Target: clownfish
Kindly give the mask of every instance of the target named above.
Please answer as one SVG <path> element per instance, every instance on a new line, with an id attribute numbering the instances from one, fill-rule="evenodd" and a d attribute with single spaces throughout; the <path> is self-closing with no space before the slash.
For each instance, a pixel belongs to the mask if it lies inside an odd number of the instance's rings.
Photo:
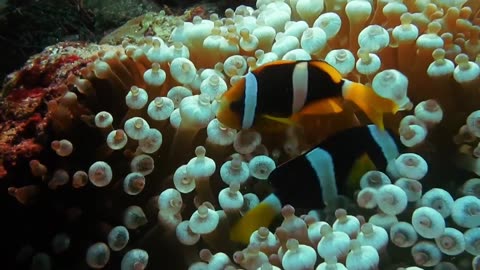
<path id="1" fill-rule="evenodd" d="M 229 127 L 237 129 L 249 129 L 263 119 L 271 120 L 286 124 L 294 124 L 303 115 L 323 115 L 343 112 L 342 101 L 347 100 L 351 101 L 359 107 L 373 123 L 383 129 L 383 113 L 396 113 L 399 108 L 392 100 L 377 95 L 373 89 L 360 83 L 356 83 L 342 78 L 341 74 L 332 66 L 325 61 L 319 60 L 294 61 L 290 60 L 278 60 L 261 66 L 248 73 L 237 82 L 220 97 L 217 113 L 218 120 Z"/>
<path id="2" fill-rule="evenodd" d="M 373 125 L 355 127 L 343 130 L 327 138 L 318 145 L 299 156 L 280 165 L 271 172 L 268 179 L 272 187 L 273 192 L 238 220 L 231 228 L 230 237 L 232 241 L 247 244 L 252 233 L 260 227 L 268 227 L 281 211 L 282 206 L 289 204 L 296 208 L 311 209 L 321 209 L 331 202 L 340 194 L 352 197 L 354 191 L 359 188 L 359 182 L 362 175 L 368 171 L 373 170 L 385 171 L 389 162 L 395 160 L 399 155 L 401 144 L 395 135 L 388 129 L 382 130 L 377 126 Z"/>

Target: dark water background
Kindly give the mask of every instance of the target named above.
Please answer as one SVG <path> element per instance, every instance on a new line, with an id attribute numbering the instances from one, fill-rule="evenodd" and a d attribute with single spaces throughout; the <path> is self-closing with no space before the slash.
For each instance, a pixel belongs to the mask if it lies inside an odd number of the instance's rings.
<path id="1" fill-rule="evenodd" d="M 201 1 L 189 0 L 0 0 L 0 50 L 2 54 L 2 59 L 0 65 L 0 82 L 3 82 L 6 75 L 21 67 L 30 56 L 41 51 L 47 46 L 63 41 L 86 41 L 97 42 L 108 33 L 122 25 L 130 19 L 152 11 L 157 12 L 167 7 L 172 11 L 180 15 L 186 9 L 195 5 L 208 5 L 221 14 L 228 7 L 235 7 L 241 4 L 255 4 L 253 0 L 205 0 Z"/>

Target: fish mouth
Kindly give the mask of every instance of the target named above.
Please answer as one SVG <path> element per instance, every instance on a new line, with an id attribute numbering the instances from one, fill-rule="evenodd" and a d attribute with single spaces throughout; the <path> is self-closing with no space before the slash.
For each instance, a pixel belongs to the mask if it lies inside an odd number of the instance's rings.
<path id="1" fill-rule="evenodd" d="M 223 94 L 221 94 L 216 96 L 212 103 L 212 109 L 213 113 L 217 116 L 218 119 L 218 115 L 222 112 L 224 112 L 227 107 L 228 109 L 229 103 L 227 100 L 226 101 Z"/>
<path id="2" fill-rule="evenodd" d="M 218 100 L 214 100 L 214 102 L 212 102 L 212 104 L 211 109 L 215 116 L 218 118 L 219 112 L 220 112 L 222 108 L 222 104 Z"/>

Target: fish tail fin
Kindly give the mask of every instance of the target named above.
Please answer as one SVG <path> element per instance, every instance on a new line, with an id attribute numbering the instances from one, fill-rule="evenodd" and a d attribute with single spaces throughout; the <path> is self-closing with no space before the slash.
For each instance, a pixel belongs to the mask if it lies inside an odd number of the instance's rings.
<path id="1" fill-rule="evenodd" d="M 281 208 L 280 202 L 277 197 L 273 194 L 271 194 L 254 208 L 250 210 L 233 225 L 230 230 L 230 238 L 232 241 L 244 244 L 248 244 L 251 234 L 256 230 L 261 227 L 269 227 L 272 222 L 277 215 L 280 214 Z"/>
<path id="2" fill-rule="evenodd" d="M 399 109 L 398 105 L 393 101 L 387 98 L 382 97 L 377 94 L 373 89 L 365 85 L 345 80 L 342 92 L 344 98 L 351 101 L 360 108 L 373 123 L 379 127 L 379 129 L 384 130 L 383 117 L 383 113 L 391 113 L 395 114 Z"/>

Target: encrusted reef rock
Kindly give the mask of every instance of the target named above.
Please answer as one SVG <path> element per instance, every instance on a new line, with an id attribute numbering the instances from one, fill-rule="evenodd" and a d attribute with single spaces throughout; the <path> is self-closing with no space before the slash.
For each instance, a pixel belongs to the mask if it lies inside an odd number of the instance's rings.
<path id="1" fill-rule="evenodd" d="M 3 89 L 0 109 L 1 119 L 0 126 L 1 134 L 0 153 L 1 167 L 4 173 L 0 176 L 4 178 L 9 168 L 15 167 L 20 159 L 23 163 L 29 159 L 34 158 L 44 149 L 51 138 L 48 133 L 52 120 L 59 113 L 55 112 L 54 103 L 58 103 L 68 91 L 68 76 L 80 74 L 80 70 L 85 67 L 87 63 L 92 61 L 94 56 L 100 49 L 100 45 L 72 42 L 66 42 L 47 47 L 42 53 L 32 56 L 26 64 L 19 70 L 9 75 Z M 71 114 L 62 117 L 73 118 Z"/>

